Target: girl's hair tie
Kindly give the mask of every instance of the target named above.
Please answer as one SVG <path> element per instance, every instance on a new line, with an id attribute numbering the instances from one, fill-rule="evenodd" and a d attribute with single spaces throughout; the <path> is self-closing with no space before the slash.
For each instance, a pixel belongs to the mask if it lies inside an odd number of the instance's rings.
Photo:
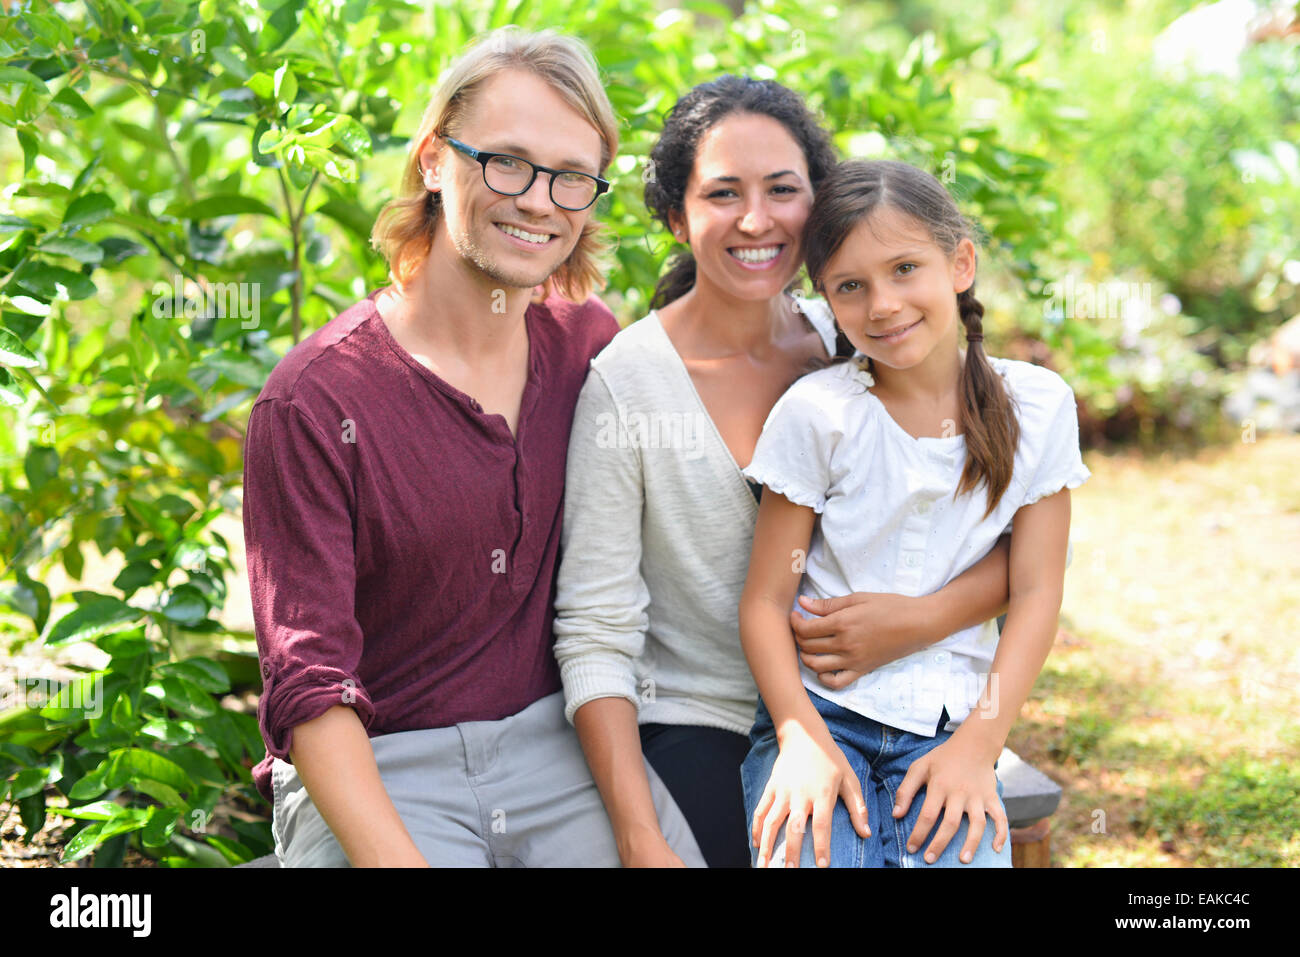
<path id="1" fill-rule="evenodd" d="M 968 334 L 966 338 L 968 342 L 982 342 L 984 337 L 981 333 L 974 333 L 972 334 Z"/>

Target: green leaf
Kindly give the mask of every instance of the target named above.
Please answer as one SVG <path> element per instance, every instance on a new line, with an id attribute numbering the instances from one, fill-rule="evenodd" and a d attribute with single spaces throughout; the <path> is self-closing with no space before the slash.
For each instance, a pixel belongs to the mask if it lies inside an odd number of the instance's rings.
<path id="1" fill-rule="evenodd" d="M 71 119 L 83 119 L 96 115 L 94 110 L 72 87 L 65 87 L 51 100 L 51 105 L 57 107 L 62 114 Z"/>
<path id="2" fill-rule="evenodd" d="M 296 99 L 298 87 L 297 80 L 287 60 L 274 72 L 274 91 L 278 109 L 282 112 L 286 112 Z"/>
<path id="3" fill-rule="evenodd" d="M 203 781 L 219 785 L 225 785 L 229 778 L 219 765 L 200 749 L 193 746 L 175 748 L 170 754 L 174 761 L 183 767 L 195 782 Z"/>
<path id="4" fill-rule="evenodd" d="M 199 136 L 190 144 L 189 155 L 189 171 L 192 178 L 198 178 L 204 175 L 210 162 L 211 148 L 208 140 L 204 136 Z"/>
<path id="5" fill-rule="evenodd" d="M 81 778 L 76 783 L 67 794 L 69 800 L 79 801 L 97 797 L 109 788 L 106 781 L 107 765 L 107 760 L 96 769 Z"/>
<path id="6" fill-rule="evenodd" d="M 35 224 L 31 221 L 22 217 L 10 214 L 0 214 L 0 233 L 9 233 L 16 232 L 26 229 L 31 229 L 39 231 Z"/>
<path id="7" fill-rule="evenodd" d="M 137 791 L 155 799 L 165 807 L 183 809 L 186 805 L 185 801 L 177 790 L 163 783 L 147 778 L 140 778 L 132 781 L 132 787 Z"/>
<path id="8" fill-rule="evenodd" d="M 70 257 L 84 264 L 98 264 L 104 259 L 104 250 L 100 245 L 77 239 L 55 237 L 43 242 L 37 247 L 41 252 Z"/>
<path id="9" fill-rule="evenodd" d="M 206 838 L 209 844 L 218 849 L 221 853 L 231 864 L 236 865 L 252 860 L 255 856 L 251 850 L 241 843 L 215 835 L 211 835 Z"/>
<path id="10" fill-rule="evenodd" d="M 62 688 L 56 696 L 40 709 L 41 716 L 52 721 L 81 720 L 98 717 L 103 713 L 104 699 L 104 678 L 107 672 L 97 671 L 83 675 Z"/>
<path id="11" fill-rule="evenodd" d="M 20 312 L 5 311 L 1 314 L 4 326 L 14 333 L 21 341 L 26 342 L 33 334 L 52 310 L 50 305 L 28 296 L 16 296 L 11 298 L 11 304 L 18 308 Z"/>
<path id="12" fill-rule="evenodd" d="M 330 199 L 316 210 L 333 219 L 346 228 L 355 236 L 368 242 L 375 217 L 355 202 L 333 194 Z"/>
<path id="13" fill-rule="evenodd" d="M 31 844 L 39 832 L 43 830 L 47 820 L 46 813 L 46 800 L 44 790 L 41 790 L 19 801 L 20 817 L 27 832 L 24 838 L 24 844 Z"/>
<path id="14" fill-rule="evenodd" d="M 41 489 L 56 477 L 60 460 L 56 449 L 34 444 L 28 447 L 24 462 L 24 471 L 30 489 L 35 492 Z"/>
<path id="15" fill-rule="evenodd" d="M 179 662 L 170 663 L 157 667 L 156 672 L 163 674 L 171 674 L 184 678 L 209 693 L 227 693 L 230 689 L 230 682 L 223 667 L 217 662 L 205 657 L 192 657 Z"/>
<path id="16" fill-rule="evenodd" d="M 14 583 L 8 587 L 0 586 L 0 602 L 32 619 L 38 633 L 44 628 L 45 620 L 48 615 L 50 600 L 48 589 L 43 583 L 34 581 L 21 571 L 16 574 Z"/>
<path id="17" fill-rule="evenodd" d="M 102 160 L 102 151 L 95 153 L 78 174 L 72 186 L 72 192 L 75 194 L 79 193 L 89 181 L 91 177 L 101 164 Z"/>
<path id="18" fill-rule="evenodd" d="M 372 152 L 372 140 L 370 134 L 362 124 L 350 116 L 343 116 L 337 133 L 336 142 L 340 143 L 352 153 L 369 156 Z"/>
<path id="19" fill-rule="evenodd" d="M 29 260 L 13 273 L 12 282 L 39 297 L 46 299 L 54 299 L 62 294 L 71 300 L 87 299 L 95 295 L 96 288 L 91 280 L 83 274 L 34 260 Z"/>
<path id="20" fill-rule="evenodd" d="M 137 242 L 121 237 L 109 237 L 99 241 L 98 245 L 103 249 L 105 264 L 116 264 L 133 257 L 147 254 L 148 250 L 145 246 Z"/>
<path id="21" fill-rule="evenodd" d="M 182 625 L 192 625 L 202 620 L 207 614 L 208 604 L 200 590 L 193 585 L 183 584 L 171 590 L 164 599 L 162 609 L 163 616 Z"/>
<path id="22" fill-rule="evenodd" d="M 77 860 L 91 852 L 103 839 L 100 835 L 107 821 L 96 821 L 77 832 L 64 848 L 61 857 L 62 861 L 69 862 Z"/>
<path id="23" fill-rule="evenodd" d="M 259 389 L 265 385 L 268 372 L 258 361 L 248 356 L 229 350 L 205 356 L 203 360 L 204 365 L 219 372 L 223 377 L 236 384 Z"/>
<path id="24" fill-rule="evenodd" d="M 102 192 L 95 192 L 79 197 L 69 204 L 64 216 L 63 222 L 64 226 L 79 225 L 89 225 L 106 218 L 114 208 L 113 200 L 106 194 Z"/>
<path id="25" fill-rule="evenodd" d="M 66 544 L 60 552 L 61 562 L 65 570 L 71 579 L 78 581 L 82 580 L 84 569 L 84 557 L 81 551 L 79 542 L 73 541 Z"/>
<path id="26" fill-rule="evenodd" d="M 24 154 L 24 177 L 30 173 L 36 159 L 39 155 L 39 145 L 35 137 L 27 131 L 19 129 L 16 134 Z"/>
<path id="27" fill-rule="evenodd" d="M 178 791 L 194 791 L 194 784 L 184 769 L 169 759 L 155 752 L 140 748 L 124 748 L 113 751 L 110 755 L 106 778 L 109 787 L 119 787 L 145 779 L 158 782 Z"/>
<path id="28" fill-rule="evenodd" d="M 264 72 L 258 72 L 246 80 L 244 85 L 255 93 L 259 99 L 269 100 L 275 92 L 275 81 L 271 75 Z"/>
<path id="29" fill-rule="evenodd" d="M 180 749 L 175 746 L 187 744 L 194 739 L 195 732 L 192 725 L 187 722 L 180 722 L 165 718 L 153 718 L 140 729 L 141 734 L 154 739 L 161 743 L 174 748 L 170 753 L 173 759 L 195 777 L 192 770 L 180 758 Z"/>
<path id="30" fill-rule="evenodd" d="M 46 645 L 56 645 L 80 641 L 89 641 L 99 636 L 131 627 L 145 613 L 140 609 L 132 607 L 118 599 L 108 596 L 97 595 L 85 602 L 54 625 L 46 639 Z"/>
<path id="31" fill-rule="evenodd" d="M 2 378 L 6 381 L 0 381 L 0 405 L 11 407 L 16 407 L 21 406 L 25 401 L 25 397 L 21 390 L 12 383 L 12 379 L 6 374 Z"/>
<path id="32" fill-rule="evenodd" d="M 80 859 L 115 836 L 144 828 L 148 817 L 148 810 L 141 808 L 126 808 L 119 805 L 114 805 L 117 809 L 113 816 L 107 820 L 93 822 L 78 832 L 64 848 L 61 860 L 67 862 Z"/>
<path id="33" fill-rule="evenodd" d="M 0 84 L 6 85 L 13 84 L 32 87 L 43 96 L 49 93 L 48 88 L 41 79 L 29 71 L 21 68 L 7 65 L 0 65 Z"/>
<path id="34" fill-rule="evenodd" d="M 58 813 L 63 817 L 75 820 L 109 821 L 118 816 L 122 810 L 122 806 L 112 801 L 105 800 L 74 808 L 61 809 Z"/>
<path id="35" fill-rule="evenodd" d="M 34 768 L 21 771 L 15 776 L 10 789 L 10 800 L 17 801 L 40 792 L 45 788 L 47 781 L 47 771 L 43 768 Z"/>
<path id="36" fill-rule="evenodd" d="M 285 0 L 267 20 L 259 36 L 258 50 L 261 54 L 273 51 L 285 43 L 298 29 L 305 0 Z"/>
<path id="37" fill-rule="evenodd" d="M 160 685 L 164 695 L 164 700 L 168 707 L 179 713 L 195 719 L 210 717 L 219 711 L 217 704 L 209 694 L 185 679 L 175 676 L 167 676 L 161 680 Z"/>
<path id="38" fill-rule="evenodd" d="M 144 561 L 128 563 L 113 581 L 113 586 L 124 592 L 128 597 L 140 588 L 152 582 L 158 571 L 152 562 Z"/>
<path id="39" fill-rule="evenodd" d="M 205 220 L 224 216 L 242 214 L 256 214 L 276 216 L 275 211 L 260 200 L 236 194 L 214 195 L 182 207 L 177 211 L 180 217 L 193 220 Z"/>
<path id="40" fill-rule="evenodd" d="M 230 862 L 223 855 L 213 848 L 180 834 L 173 834 L 171 843 L 187 858 L 194 863 L 188 866 L 221 867 L 230 866 Z M 183 866 L 175 864 L 171 866 Z"/>
<path id="41" fill-rule="evenodd" d="M 40 362 L 34 354 L 30 352 L 14 334 L 6 329 L 0 327 L 0 361 L 12 366 L 31 368 L 39 366 Z"/>
<path id="42" fill-rule="evenodd" d="M 150 807 L 149 815 L 141 835 L 141 843 L 147 847 L 161 847 L 166 845 L 170 840 L 180 818 L 180 810 L 174 808 Z"/>
<path id="43" fill-rule="evenodd" d="M 226 464 L 219 451 L 207 440 L 195 434 L 183 432 L 175 432 L 163 436 L 159 441 L 159 449 L 167 462 L 174 465 L 180 465 L 191 471 L 213 475 L 222 474 L 226 469 Z M 175 526 L 174 522 L 166 521 Z"/>

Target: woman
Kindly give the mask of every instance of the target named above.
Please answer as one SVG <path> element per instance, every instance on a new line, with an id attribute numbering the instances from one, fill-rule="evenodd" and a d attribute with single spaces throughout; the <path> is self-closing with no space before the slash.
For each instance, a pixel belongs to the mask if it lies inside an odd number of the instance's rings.
<path id="1" fill-rule="evenodd" d="M 774 82 L 729 76 L 695 87 L 674 106 L 652 155 L 646 205 L 688 250 L 678 256 L 656 290 L 650 315 L 622 331 L 596 359 L 578 401 L 570 444 L 555 627 L 568 718 L 573 721 L 610 817 L 625 866 L 681 864 L 660 833 L 642 756 L 673 793 L 709 866 L 749 866 L 750 858 L 739 774 L 758 697 L 739 642 L 737 614 L 757 511 L 757 490 L 742 476 L 772 405 L 797 377 L 825 363 L 837 349 L 833 323 L 824 303 L 800 301 L 786 292 L 803 262 L 799 239 L 817 186 L 837 163 L 831 141 L 798 95 Z M 1002 547 L 945 589 L 930 596 L 854 595 L 802 607 L 826 618 L 805 623 L 791 613 L 804 660 L 830 688 L 1000 613 L 1006 598 L 1006 549 Z"/>

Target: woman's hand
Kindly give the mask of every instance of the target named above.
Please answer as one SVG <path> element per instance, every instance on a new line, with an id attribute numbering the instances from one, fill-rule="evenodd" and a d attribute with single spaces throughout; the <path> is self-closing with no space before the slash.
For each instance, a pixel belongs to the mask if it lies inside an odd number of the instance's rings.
<path id="1" fill-rule="evenodd" d="M 817 673 L 822 684 L 831 689 L 845 688 L 859 677 L 933 642 L 926 627 L 927 600 L 896 594 L 860 592 L 829 599 L 799 598 L 800 607 L 818 617 L 806 618 L 791 610 L 790 623 L 800 650 L 800 661 Z"/>
<path id="2" fill-rule="evenodd" d="M 946 741 L 911 764 L 897 792 L 893 816 L 898 819 L 905 815 L 916 793 L 923 785 L 926 789 L 926 798 L 915 826 L 907 841 L 907 853 L 915 853 L 942 813 L 942 821 L 925 854 L 927 864 L 937 860 L 959 828 L 963 813 L 969 818 L 967 837 L 959 856 L 962 863 L 970 863 L 981 842 L 986 826 L 985 815 L 993 820 L 996 828 L 992 849 L 1000 853 L 1008 835 L 1008 822 L 998 794 L 994 760 L 981 744 L 969 742 L 960 729 Z"/>
<path id="3" fill-rule="evenodd" d="M 619 852 L 623 866 L 627 868 L 682 868 L 686 866 L 657 828 L 642 828 L 619 842 Z"/>
<path id="4" fill-rule="evenodd" d="M 860 781 L 841 750 L 827 732 L 815 738 L 796 723 L 781 741 L 779 754 L 764 792 L 756 808 L 751 830 L 752 843 L 759 848 L 757 867 L 768 866 L 779 826 L 786 821 L 786 867 L 798 867 L 805 824 L 811 814 L 815 857 L 819 867 L 829 866 L 831 822 L 837 799 L 844 799 L 856 830 L 865 839 L 871 835 Z"/>

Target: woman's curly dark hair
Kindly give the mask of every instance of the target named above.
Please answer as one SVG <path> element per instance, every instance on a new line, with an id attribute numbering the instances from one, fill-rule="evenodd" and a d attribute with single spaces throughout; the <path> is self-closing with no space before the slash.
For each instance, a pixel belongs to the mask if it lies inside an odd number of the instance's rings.
<path id="1" fill-rule="evenodd" d="M 650 154 L 650 165 L 643 199 L 650 213 L 671 232 L 668 212 L 682 213 L 687 182 L 693 168 L 699 141 L 707 131 L 726 117 L 736 114 L 767 115 L 783 125 L 803 150 L 813 191 L 836 166 L 837 158 L 830 136 L 799 94 L 776 82 L 730 75 L 695 86 L 676 103 L 666 118 L 661 134 Z M 656 288 L 650 307 L 659 308 L 678 298 L 694 287 L 696 264 L 688 249 L 675 256 Z"/>

